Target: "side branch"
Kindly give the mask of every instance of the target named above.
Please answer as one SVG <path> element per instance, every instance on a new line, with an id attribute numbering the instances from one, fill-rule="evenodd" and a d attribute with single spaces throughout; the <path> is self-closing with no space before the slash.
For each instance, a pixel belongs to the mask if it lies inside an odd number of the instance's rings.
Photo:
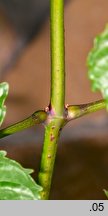
<path id="1" fill-rule="evenodd" d="M 106 106 L 105 101 L 103 100 L 98 100 L 100 101 L 96 101 L 91 103 L 79 105 L 70 105 L 66 107 L 67 111 L 67 121 L 70 121 L 74 119 L 78 118 L 87 114 L 92 113 L 105 108 Z"/>
<path id="2" fill-rule="evenodd" d="M 41 110 L 39 111 L 34 112 L 31 116 L 23 120 L 8 127 L 1 130 L 0 131 L 0 139 L 7 136 L 11 135 L 17 132 L 21 131 L 37 124 L 41 123 L 45 121 L 47 117 L 47 113 L 44 111 Z"/>

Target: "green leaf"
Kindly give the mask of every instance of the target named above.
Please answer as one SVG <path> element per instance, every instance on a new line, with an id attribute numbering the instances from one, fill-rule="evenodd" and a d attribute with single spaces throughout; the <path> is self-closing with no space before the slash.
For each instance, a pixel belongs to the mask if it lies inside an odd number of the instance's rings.
<path id="1" fill-rule="evenodd" d="M 30 175 L 34 171 L 31 169 L 27 169 L 23 168 L 20 164 L 15 161 L 8 158 L 6 156 L 7 153 L 4 151 L 0 151 L 0 200 L 36 200 L 40 199 L 40 191 L 42 191 L 42 187 L 41 187 L 38 185 L 36 183 Z M 1 83 L 0 86 L 0 127 L 2 123 L 6 114 L 6 108 L 4 105 L 5 100 L 8 94 L 9 87 L 7 83 Z"/>
<path id="2" fill-rule="evenodd" d="M 105 29 L 100 35 L 95 38 L 94 42 L 94 46 L 92 50 L 91 51 L 88 56 L 87 61 L 88 70 L 89 78 L 92 82 L 92 90 L 94 91 L 98 90 L 101 91 L 102 95 L 106 102 L 106 106 L 108 110 L 108 24 Z"/>
<path id="3" fill-rule="evenodd" d="M 24 168 L 18 163 L 17 162 L 6 157 L 6 152 L 4 151 L 0 151 L 0 200 L 22 200 L 36 200 L 40 199 L 40 191 L 42 191 L 42 187 L 36 184 L 36 183 L 30 175 L 33 171 L 33 170 Z"/>
<path id="4" fill-rule="evenodd" d="M 19 184 L 7 182 L 0 182 L 0 200 L 35 200 L 35 196 L 34 195 L 29 188 L 26 187 Z"/>
<path id="5" fill-rule="evenodd" d="M 4 82 L 0 84 L 0 127 L 3 122 L 4 118 L 6 114 L 6 106 L 4 106 L 4 103 L 7 96 L 8 95 L 9 87 L 8 83 Z"/>
<path id="6" fill-rule="evenodd" d="M 104 189 L 105 190 L 103 190 L 107 198 L 108 198 L 108 191 Z"/>

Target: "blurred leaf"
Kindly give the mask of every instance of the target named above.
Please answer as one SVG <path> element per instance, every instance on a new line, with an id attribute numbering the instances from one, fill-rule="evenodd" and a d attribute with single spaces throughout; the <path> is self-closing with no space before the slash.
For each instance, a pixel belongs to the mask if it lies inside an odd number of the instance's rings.
<path id="1" fill-rule="evenodd" d="M 108 198 L 108 191 L 104 189 L 105 190 L 103 190 L 107 198 Z"/>
<path id="2" fill-rule="evenodd" d="M 108 110 L 108 24 L 105 29 L 100 35 L 95 38 L 94 42 L 94 46 L 90 53 L 89 54 L 87 60 L 88 70 L 89 78 L 92 82 L 92 90 L 94 91 L 98 90 L 101 91 L 102 94 L 104 99 L 105 99 L 107 108 Z"/>
<path id="3" fill-rule="evenodd" d="M 17 162 L 6 157 L 6 152 L 4 151 L 0 151 L 0 200 L 36 200 L 40 199 L 40 191 L 42 191 L 42 187 L 41 187 L 38 185 L 36 183 L 30 175 L 33 171 L 33 170 L 24 168 L 18 163 Z"/>
<path id="4" fill-rule="evenodd" d="M 6 114 L 6 106 L 4 106 L 4 103 L 7 96 L 8 95 L 9 87 L 8 83 L 4 82 L 0 84 L 0 127 L 3 122 L 4 118 Z"/>

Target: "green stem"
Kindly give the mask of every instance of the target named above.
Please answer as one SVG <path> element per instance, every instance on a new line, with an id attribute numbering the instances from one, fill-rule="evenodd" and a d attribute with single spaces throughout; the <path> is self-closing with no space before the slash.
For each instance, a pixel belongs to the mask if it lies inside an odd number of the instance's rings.
<path id="1" fill-rule="evenodd" d="M 43 191 L 41 193 L 41 199 L 48 199 L 49 197 L 50 190 L 52 177 L 53 173 L 55 159 L 56 155 L 57 147 L 57 142 L 59 137 L 60 127 L 62 127 L 61 121 L 53 119 L 47 126 L 46 124 L 45 133 L 44 142 L 42 156 L 41 160 L 40 169 L 38 176 L 38 183 L 43 187 Z"/>
<path id="2" fill-rule="evenodd" d="M 65 77 L 64 50 L 64 0 L 50 0 L 50 14 L 51 20 L 50 24 L 51 38 L 51 97 L 49 109 L 48 114 L 47 123 L 45 129 L 45 133 L 43 149 L 40 167 L 40 170 L 38 176 L 38 182 L 43 188 L 43 190 L 41 194 L 41 199 L 48 199 L 49 197 L 50 190 L 53 171 L 56 154 L 58 137 L 59 137 L 59 132 L 62 127 L 63 127 L 64 121 L 64 113 L 65 91 Z"/>
<path id="3" fill-rule="evenodd" d="M 50 0 L 50 5 L 51 11 L 50 15 L 51 23 L 50 27 L 51 37 L 51 106 L 53 107 L 54 111 L 57 115 L 62 115 L 63 113 L 64 106 L 65 100 L 65 64 L 64 45 L 64 0 Z"/>
<path id="4" fill-rule="evenodd" d="M 4 129 L 0 130 L 0 138 L 2 138 L 10 135 L 23 130 L 35 125 L 41 123 L 45 121 L 47 117 L 47 115 L 45 111 L 37 111 L 34 113 L 29 117 L 19 122 L 8 127 Z"/>
<path id="5" fill-rule="evenodd" d="M 91 103 L 80 105 L 71 105 L 67 106 L 67 113 L 68 111 L 67 116 L 67 120 L 70 121 L 74 119 L 78 118 L 87 114 L 89 114 L 105 108 L 106 106 L 106 104 L 104 100 L 98 100 L 100 101 L 96 101 Z"/>

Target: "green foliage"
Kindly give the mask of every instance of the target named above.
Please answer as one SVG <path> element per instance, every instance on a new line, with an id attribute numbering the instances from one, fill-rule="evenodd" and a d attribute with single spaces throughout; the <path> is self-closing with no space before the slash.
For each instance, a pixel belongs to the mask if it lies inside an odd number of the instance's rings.
<path id="1" fill-rule="evenodd" d="M 0 127 L 3 122 L 4 118 L 6 114 L 6 106 L 4 106 L 4 103 L 6 98 L 8 94 L 9 89 L 9 85 L 5 82 L 3 83 L 1 83 L 0 86 Z"/>
<path id="2" fill-rule="evenodd" d="M 92 82 L 92 90 L 94 91 L 98 90 L 101 91 L 102 94 L 104 99 L 105 99 L 107 108 L 108 110 L 108 24 L 105 29 L 100 35 L 95 38 L 94 42 L 94 46 L 90 53 L 89 53 L 87 61 L 88 68 L 89 78 Z"/>
<path id="3" fill-rule="evenodd" d="M 103 190 L 107 198 L 108 198 L 108 191 L 104 189 L 105 190 Z"/>
<path id="4" fill-rule="evenodd" d="M 6 157 L 6 152 L 4 151 L 0 151 L 0 200 L 36 200 L 40 199 L 40 191 L 42 191 L 42 187 L 41 187 L 35 183 L 35 182 L 30 175 L 33 171 L 33 170 L 24 168 L 18 163 L 17 162 Z"/>
<path id="5" fill-rule="evenodd" d="M 33 171 L 34 170 L 29 169 L 25 169 L 18 163 L 17 162 L 6 157 L 6 152 L 4 151 L 0 151 L 0 200 L 36 200 L 40 199 L 40 192 L 42 189 L 42 187 L 38 186 L 35 182 L 30 175 Z M 5 82 L 0 84 L 0 127 L 2 123 L 6 114 L 6 108 L 4 105 L 5 100 L 8 94 L 9 87 L 7 83 L 6 84 Z"/>

